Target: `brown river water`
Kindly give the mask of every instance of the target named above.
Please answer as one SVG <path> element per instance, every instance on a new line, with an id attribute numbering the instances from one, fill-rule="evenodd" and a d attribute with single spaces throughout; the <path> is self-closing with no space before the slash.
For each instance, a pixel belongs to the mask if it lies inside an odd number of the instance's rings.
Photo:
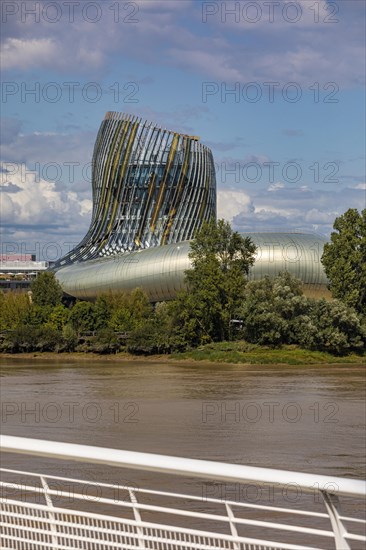
<path id="1" fill-rule="evenodd" d="M 365 368 L 361 365 L 284 366 L 280 365 L 264 365 L 175 364 L 147 362 L 91 362 L 18 360 L 2 358 L 1 364 L 2 433 L 11 435 L 202 459 L 360 479 L 365 479 Z M 128 484 L 170 491 L 191 493 L 240 501 L 243 495 L 240 488 L 200 483 L 196 480 L 139 472 L 117 471 L 113 468 L 7 454 L 3 453 L 1 466 L 110 483 Z M 268 495 L 256 494 L 255 503 L 268 502 Z M 296 507 L 301 505 L 294 497 L 291 501 Z M 200 510 L 206 510 L 203 496 Z M 357 516 L 364 511 L 360 508 L 355 508 Z"/>

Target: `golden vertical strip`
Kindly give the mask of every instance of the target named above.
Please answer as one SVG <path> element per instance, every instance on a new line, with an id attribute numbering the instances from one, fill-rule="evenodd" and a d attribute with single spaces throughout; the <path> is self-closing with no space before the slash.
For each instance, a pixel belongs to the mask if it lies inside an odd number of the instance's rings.
<path id="1" fill-rule="evenodd" d="M 169 213 L 169 219 L 166 226 L 161 243 L 161 244 L 165 244 L 170 232 L 177 210 L 178 205 L 183 191 L 183 188 L 189 165 L 190 151 L 190 140 L 187 140 L 186 136 L 183 137 L 184 154 L 184 158 L 181 173 L 178 182 L 177 186 L 177 190 L 173 200 L 171 209 Z"/>
<path id="2" fill-rule="evenodd" d="M 159 192 L 157 200 L 153 214 L 150 226 L 151 231 L 153 232 L 155 231 L 156 221 L 161 205 L 165 191 L 166 186 L 168 177 L 174 157 L 176 153 L 177 146 L 179 138 L 179 134 L 175 133 L 173 138 L 168 157 L 163 177 L 160 185 Z"/>
<path id="3" fill-rule="evenodd" d="M 109 207 L 111 199 L 112 192 L 114 187 L 112 184 L 107 187 L 106 182 L 107 184 L 106 175 L 109 170 L 105 170 L 104 175 L 103 185 L 104 189 L 104 200 L 101 200 L 101 207 L 103 207 L 103 216 L 101 220 L 98 225 L 98 230 L 95 236 L 98 237 L 103 228 L 109 211 Z M 124 121 L 125 123 L 121 139 L 121 150 L 124 143 L 126 135 L 131 125 L 130 121 Z M 113 150 L 111 147 L 111 151 L 107 161 L 107 166 L 109 166 L 112 161 L 113 157 Z M 116 134 L 113 139 L 113 147 L 119 134 L 119 133 L 116 129 Z M 119 162 L 119 157 L 117 157 L 113 160 Z M 109 228 L 106 230 L 109 231 Z"/>
<path id="4" fill-rule="evenodd" d="M 110 221 L 107 228 L 107 231 L 110 231 L 114 222 L 115 215 L 119 202 L 119 196 L 121 188 L 123 184 L 125 174 L 127 170 L 128 164 L 131 154 L 131 150 L 136 136 L 137 130 L 139 126 L 139 122 L 134 122 L 129 138 L 120 173 L 118 187 L 115 196 L 111 214 Z"/>

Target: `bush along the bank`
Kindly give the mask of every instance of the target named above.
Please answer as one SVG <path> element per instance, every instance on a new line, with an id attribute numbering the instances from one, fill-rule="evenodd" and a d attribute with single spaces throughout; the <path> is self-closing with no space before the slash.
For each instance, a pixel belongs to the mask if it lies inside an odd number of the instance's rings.
<path id="1" fill-rule="evenodd" d="M 69 308 L 62 304 L 40 306 L 30 302 L 27 295 L 11 293 L 0 295 L 0 351 L 11 353 L 34 352 L 76 352 L 107 354 L 125 351 L 141 355 L 164 354 L 187 351 L 212 342 L 229 341 L 227 333 L 221 340 L 217 333 L 217 323 L 209 324 L 200 307 L 195 307 L 195 292 L 185 291 L 173 302 L 150 305 L 145 294 L 138 289 L 130 294 L 107 294 L 99 297 L 96 303 L 79 301 Z M 231 340 L 242 341 L 245 350 L 248 344 L 277 348 L 286 345 L 296 345 L 304 349 L 323 351 L 340 356 L 349 353 L 363 351 L 366 338 L 365 324 L 355 310 L 338 300 L 330 301 L 309 299 L 303 295 L 300 282 L 287 273 L 282 273 L 272 281 L 268 278 L 247 283 L 235 314 L 235 319 L 240 321 L 240 328 L 231 329 Z"/>
<path id="2" fill-rule="evenodd" d="M 234 341 L 243 342 L 243 351 L 251 345 L 278 348 L 285 346 L 298 346 L 304 349 L 329 353 L 341 356 L 352 352 L 363 353 L 366 339 L 366 317 L 343 300 L 326 301 L 310 299 L 303 295 L 301 282 L 285 271 L 274 278 L 248 282 L 247 274 L 254 261 L 255 247 L 251 241 L 232 231 L 225 221 L 205 223 L 192 244 L 190 256 L 192 268 L 186 272 L 186 288 L 171 302 L 151 305 L 144 291 L 138 288 L 129 293 L 118 292 L 101 294 L 94 303 L 81 301 L 66 305 L 62 300 L 62 290 L 52 272 L 43 273 L 32 283 L 31 295 L 12 292 L 0 293 L 0 351 L 13 353 L 54 351 L 59 352 L 93 352 L 101 354 L 117 353 L 123 351 L 145 355 L 183 352 L 207 344 Z"/>
<path id="3" fill-rule="evenodd" d="M 243 320 L 243 326 L 240 332 L 240 337 L 246 341 L 257 344 L 278 347 L 284 344 L 296 344 L 303 348 L 312 350 L 327 351 L 335 355 L 342 355 L 352 351 L 363 351 L 366 337 L 365 327 L 354 309 L 337 300 L 331 301 L 310 299 L 304 296 L 301 289 L 301 283 L 287 273 L 282 273 L 273 280 L 266 278 L 260 281 L 254 281 L 247 284 L 243 304 L 239 314 Z"/>

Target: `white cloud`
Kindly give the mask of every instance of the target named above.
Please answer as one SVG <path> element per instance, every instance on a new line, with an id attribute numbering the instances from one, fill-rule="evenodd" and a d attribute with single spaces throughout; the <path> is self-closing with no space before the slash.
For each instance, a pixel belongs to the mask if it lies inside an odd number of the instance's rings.
<path id="1" fill-rule="evenodd" d="M 103 63 L 104 57 L 104 48 L 98 48 L 92 41 L 90 36 L 86 35 L 85 45 L 74 41 L 72 34 L 69 34 L 69 39 L 63 39 L 62 35 L 58 38 L 56 33 L 52 38 L 48 36 L 41 38 L 32 38 L 28 39 L 16 38 L 7 38 L 2 45 L 0 56 L 1 64 L 3 70 L 10 69 L 18 69 L 27 70 L 37 68 L 44 68 L 64 71 L 70 69 L 73 65 L 78 66 L 81 72 L 88 68 L 91 69 L 99 68 Z"/>
<path id="2" fill-rule="evenodd" d="M 187 18 L 187 2 L 139 1 L 136 23 L 126 24 L 122 20 L 127 13 L 120 13 L 121 21 L 115 23 L 113 10 L 103 9 L 101 20 L 93 24 L 83 19 L 81 5 L 75 9 L 75 23 L 71 24 L 65 17 L 55 24 L 42 21 L 35 25 L 29 17 L 27 24 L 10 25 L 3 43 L 3 68 L 50 68 L 64 72 L 78 74 L 87 72 L 93 79 L 110 69 L 109 56 L 125 52 L 130 59 L 135 58 L 145 63 L 149 62 L 178 67 L 200 74 L 204 78 L 209 77 L 229 82 L 271 81 L 284 83 L 291 81 L 307 86 L 318 80 L 325 82 L 330 81 L 353 86 L 359 84 L 361 80 L 359 67 L 363 66 L 363 24 L 362 12 L 351 0 L 347 1 L 347 9 L 343 11 L 337 24 L 324 22 L 332 9 L 326 2 L 312 3 L 307 0 L 289 4 L 301 5 L 303 14 L 298 22 L 292 24 L 283 20 L 282 9 L 287 0 L 278 7 L 279 15 L 272 24 L 267 19 L 268 6 L 263 9 L 263 16 L 255 24 L 242 21 L 235 23 L 234 17 L 228 17 L 223 22 L 219 14 L 204 23 L 202 19 L 202 6 L 200 2 L 190 2 Z M 315 23 L 314 12 L 319 5 L 320 21 Z M 229 9 L 230 1 L 221 4 Z M 108 27 L 108 41 L 104 33 Z M 268 49 L 268 35 L 272 45 Z M 242 34 L 243 29 L 246 33 L 244 42 Z"/>
<path id="3" fill-rule="evenodd" d="M 17 205 L 13 203 L 12 198 L 8 193 L 5 192 L 0 195 L 0 206 L 1 216 L 2 222 L 11 221 L 17 218 L 18 210 Z"/>
<path id="4" fill-rule="evenodd" d="M 41 66 L 50 65 L 55 58 L 55 57 L 60 55 L 56 42 L 52 38 L 28 39 L 8 38 L 2 46 L 1 56 L 0 58 L 3 69 L 9 69 L 13 68 L 24 69 Z"/>
<path id="5" fill-rule="evenodd" d="M 3 135 L 2 160 L 10 163 L 25 164 L 31 169 L 38 163 L 42 166 L 55 163 L 65 169 L 67 163 L 78 163 L 77 166 L 84 166 L 91 161 L 95 132 L 77 132 L 68 134 L 53 132 L 42 132 L 36 131 L 31 133 L 23 134 L 12 132 L 7 136 L 6 131 Z"/>
<path id="6" fill-rule="evenodd" d="M 325 235 L 330 235 L 335 218 L 343 213 L 349 208 L 360 208 L 364 202 L 363 188 L 344 188 L 337 192 L 320 189 L 311 189 L 305 186 L 297 187 L 287 187 L 280 182 L 266 189 L 250 192 L 232 189 L 218 191 L 218 217 L 222 217 L 231 222 L 234 229 L 242 232 L 269 231 L 293 231 L 316 232 Z"/>
<path id="7" fill-rule="evenodd" d="M 229 191 L 218 190 L 217 199 L 218 219 L 224 219 L 232 223 L 233 218 L 239 214 L 244 213 L 248 213 L 252 211 L 253 207 L 251 200 L 248 194 L 244 192 L 238 191 Z"/>
<path id="8" fill-rule="evenodd" d="M 271 184 L 268 188 L 267 190 L 270 192 L 275 192 L 279 190 L 284 188 L 285 187 L 284 183 L 280 182 L 276 182 L 278 183 Z"/>
<path id="9" fill-rule="evenodd" d="M 319 225 L 328 224 L 328 225 L 333 223 L 335 218 L 337 217 L 338 213 L 333 211 L 323 211 L 316 209 L 318 208 L 314 208 L 305 213 L 304 220 L 309 223 Z"/>
<path id="10" fill-rule="evenodd" d="M 13 226 L 27 226 L 34 227 L 39 226 L 52 228 L 64 227 L 69 224 L 74 225 L 80 223 L 84 227 L 90 217 L 92 206 L 92 201 L 87 199 L 80 201 L 76 193 L 64 191 L 58 191 L 54 182 L 47 181 L 30 172 L 24 165 L 17 173 L 11 175 L 5 172 L 2 173 L 2 189 L 1 196 L 2 224 Z M 20 189 L 16 192 L 9 193 L 7 189 L 10 183 Z"/>

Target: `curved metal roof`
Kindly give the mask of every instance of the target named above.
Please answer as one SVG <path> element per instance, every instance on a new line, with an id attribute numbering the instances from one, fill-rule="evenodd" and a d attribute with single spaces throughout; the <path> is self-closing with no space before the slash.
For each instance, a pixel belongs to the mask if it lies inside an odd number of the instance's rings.
<path id="1" fill-rule="evenodd" d="M 101 293 L 111 290 L 130 291 L 137 287 L 141 287 L 153 302 L 173 299 L 184 286 L 185 270 L 189 269 L 191 264 L 188 255 L 190 248 L 190 241 L 160 246 L 111 257 L 72 264 L 57 271 L 56 276 L 66 293 L 77 298 L 93 300 Z M 267 275 L 274 278 L 281 271 L 287 271 L 314 288 L 325 287 L 328 282 L 320 260 L 326 239 L 313 234 L 293 233 L 247 233 L 242 236 L 249 236 L 257 246 L 256 261 L 249 274 L 249 279 L 254 280 L 260 279 Z"/>

